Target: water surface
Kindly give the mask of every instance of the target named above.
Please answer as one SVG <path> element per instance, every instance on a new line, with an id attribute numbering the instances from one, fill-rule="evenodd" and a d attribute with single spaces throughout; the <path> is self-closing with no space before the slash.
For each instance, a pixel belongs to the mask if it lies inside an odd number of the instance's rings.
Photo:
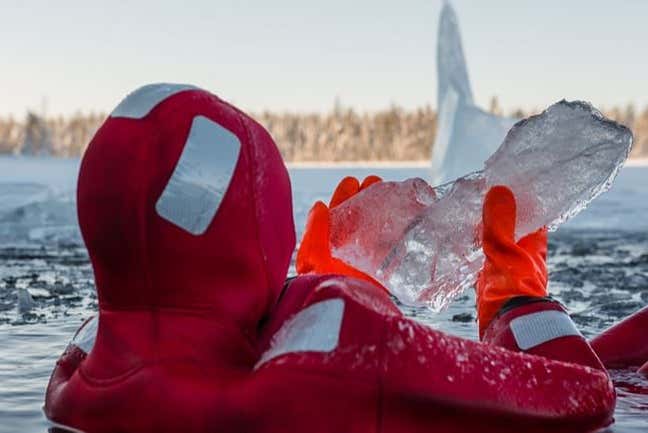
<path id="1" fill-rule="evenodd" d="M 78 160 L 0 159 L 0 432 L 44 432 L 48 429 L 41 410 L 46 384 L 55 362 L 82 321 L 97 309 L 91 267 L 78 233 L 74 203 L 74 187 Z M 550 292 L 567 305 L 582 333 L 590 337 L 648 303 L 648 168 L 625 168 L 610 192 L 602 196 L 584 212 L 551 236 L 549 252 Z M 348 174 L 362 176 L 376 172 L 388 179 L 400 180 L 412 176 L 428 176 L 425 168 L 291 168 L 297 230 L 300 236 L 309 206 L 317 199 L 327 199 L 340 178 Z M 648 391 L 648 384 L 629 371 L 614 371 L 619 396 L 615 423 L 608 431 L 619 433 L 648 432 L 648 395 L 642 395 L 638 390 Z M 476 329 L 473 293 L 466 292 L 445 311 L 436 315 L 425 310 L 402 307 L 406 314 L 441 330 L 475 340 Z"/>

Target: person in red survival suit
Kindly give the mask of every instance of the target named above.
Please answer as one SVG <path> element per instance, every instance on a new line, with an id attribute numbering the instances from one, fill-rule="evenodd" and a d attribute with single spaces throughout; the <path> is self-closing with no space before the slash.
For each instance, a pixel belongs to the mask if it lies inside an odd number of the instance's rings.
<path id="1" fill-rule="evenodd" d="M 113 112 L 94 137 L 83 159 L 79 176 L 77 203 L 81 229 L 95 273 L 100 313 L 83 325 L 55 366 L 46 394 L 45 414 L 53 424 L 90 432 L 491 432 L 514 431 L 584 431 L 610 422 L 616 396 L 606 373 L 558 303 L 542 299 L 510 306 L 497 290 L 520 284 L 544 289 L 544 234 L 537 234 L 533 242 L 514 244 L 511 234 L 515 219 L 514 198 L 504 189 L 489 192 L 484 209 L 484 242 L 487 262 L 479 282 L 479 306 L 486 344 L 448 336 L 404 317 L 381 286 L 342 263 L 327 262 L 334 274 L 309 259 L 328 255 L 321 218 L 313 211 L 298 257 L 298 269 L 315 271 L 292 280 L 282 289 L 295 243 L 289 177 L 273 140 L 261 126 L 239 110 L 206 91 L 184 85 L 150 85 L 133 92 Z M 526 264 L 518 270 L 504 263 Z"/>
<path id="2" fill-rule="evenodd" d="M 609 369 L 628 369 L 639 372 L 643 377 L 648 378 L 648 332 L 648 307 L 644 307 L 622 321 L 614 325 L 592 340 L 591 344 L 605 366 Z M 648 386 L 644 381 L 641 385 L 634 383 L 629 386 L 639 393 L 648 394 Z"/>

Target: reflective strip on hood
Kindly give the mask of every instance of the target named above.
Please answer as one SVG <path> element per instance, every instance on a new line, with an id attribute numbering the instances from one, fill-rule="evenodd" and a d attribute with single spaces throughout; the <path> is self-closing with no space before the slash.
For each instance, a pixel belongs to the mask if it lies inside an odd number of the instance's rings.
<path id="1" fill-rule="evenodd" d="M 526 350 L 540 345 L 544 343 L 561 337 L 572 336 L 581 336 L 570 317 L 564 312 L 553 310 L 546 310 L 518 317 L 512 320 L 509 325 L 518 346 L 522 350 Z"/>
<path id="2" fill-rule="evenodd" d="M 204 233 L 215 216 L 228 188 L 238 160 L 241 144 L 237 136 L 217 123 L 203 116 L 196 116 L 193 120 L 190 132 L 179 160 L 169 181 L 156 204 L 157 213 L 163 218 L 194 235 L 200 235 Z"/>
<path id="3" fill-rule="evenodd" d="M 284 354 L 299 352 L 332 352 L 338 345 L 344 310 L 344 300 L 337 298 L 319 302 L 303 309 L 285 323 L 275 335 L 272 340 L 271 346 L 261 357 L 255 369 L 272 359 Z"/>
<path id="4" fill-rule="evenodd" d="M 180 84 L 160 83 L 146 85 L 141 87 L 127 95 L 113 111 L 110 116 L 114 118 L 118 117 L 136 119 L 144 118 L 151 111 L 160 103 L 169 97 L 183 91 L 188 90 L 199 89 L 193 85 Z"/>
<path id="5" fill-rule="evenodd" d="M 85 353 L 89 353 L 92 349 L 94 345 L 96 338 L 98 327 L 98 316 L 93 316 L 79 329 L 74 337 L 71 342 L 71 344 L 75 345 Z"/>

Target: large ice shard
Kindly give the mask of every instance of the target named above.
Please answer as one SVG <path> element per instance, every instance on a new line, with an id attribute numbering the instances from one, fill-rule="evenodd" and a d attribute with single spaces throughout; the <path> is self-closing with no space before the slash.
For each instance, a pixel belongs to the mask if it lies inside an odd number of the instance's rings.
<path id="1" fill-rule="evenodd" d="M 473 284 L 483 261 L 479 228 L 483 198 L 488 189 L 495 185 L 506 185 L 512 189 L 518 201 L 517 238 L 545 226 L 553 229 L 586 207 L 588 203 L 608 188 L 627 157 L 632 143 L 632 133 L 625 127 L 609 120 L 587 103 L 561 101 L 540 114 L 521 121 L 512 128 L 499 148 L 486 162 L 482 170 L 433 189 L 419 179 L 396 182 L 379 183 L 359 193 L 332 211 L 332 238 L 333 254 L 376 278 L 404 303 L 411 305 L 426 305 L 437 311 L 449 303 L 452 298 Z"/>
<path id="2" fill-rule="evenodd" d="M 437 185 L 452 180 L 481 168 L 486 160 L 499 146 L 510 128 L 518 119 L 497 116 L 484 111 L 474 104 L 456 15 L 451 5 L 445 1 L 440 17 L 437 47 L 437 71 L 438 79 L 437 102 L 438 115 L 436 139 L 432 151 L 432 183 Z"/>

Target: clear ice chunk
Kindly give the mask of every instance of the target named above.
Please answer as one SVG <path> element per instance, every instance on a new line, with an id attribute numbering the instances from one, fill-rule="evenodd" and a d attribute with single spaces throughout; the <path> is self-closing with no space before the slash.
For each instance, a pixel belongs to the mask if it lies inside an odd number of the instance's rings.
<path id="1" fill-rule="evenodd" d="M 486 112 L 474 104 L 457 18 L 452 6 L 446 2 L 443 7 L 440 17 L 437 44 L 437 80 L 438 84 L 437 97 L 438 117 L 436 138 L 432 151 L 432 180 L 434 184 L 440 184 L 457 178 L 467 173 L 480 170 L 486 160 L 501 144 L 508 131 L 518 119 L 499 116 Z"/>
<path id="2" fill-rule="evenodd" d="M 465 57 L 457 17 L 455 11 L 448 2 L 444 2 L 439 21 L 437 42 L 438 101 L 444 100 L 446 89 L 454 89 L 460 99 L 465 102 L 472 104 L 473 99 Z"/>
<path id="3" fill-rule="evenodd" d="M 560 101 L 540 114 L 518 122 L 509 132 L 499 149 L 486 161 L 484 169 L 433 189 L 420 179 L 375 184 L 333 209 L 331 231 L 333 254 L 376 278 L 406 305 L 427 305 L 437 312 L 465 289 L 472 286 L 483 263 L 480 235 L 481 213 L 484 194 L 494 185 L 505 185 L 512 189 L 518 202 L 517 239 L 546 225 L 551 231 L 585 208 L 589 202 L 608 189 L 627 157 L 632 144 L 632 133 L 625 127 L 605 118 L 588 103 Z"/>
<path id="4" fill-rule="evenodd" d="M 364 270 L 375 270 L 380 268 L 386 257 L 410 227 L 417 223 L 416 217 L 424 212 L 436 199 L 435 190 L 423 179 L 415 178 L 399 182 L 383 182 L 373 185 L 371 194 L 363 194 L 360 200 L 349 200 L 334 208 L 331 214 L 331 246 L 336 255 Z M 371 209 L 384 211 L 372 212 Z"/>

